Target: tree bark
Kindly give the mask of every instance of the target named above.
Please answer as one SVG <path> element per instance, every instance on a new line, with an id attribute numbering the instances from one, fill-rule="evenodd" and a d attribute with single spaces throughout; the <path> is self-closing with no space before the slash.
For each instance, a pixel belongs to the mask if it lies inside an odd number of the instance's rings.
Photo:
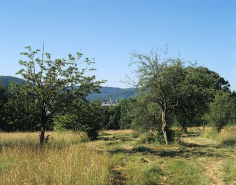
<path id="1" fill-rule="evenodd" d="M 42 111 L 41 120 L 41 126 L 40 141 L 41 146 L 43 144 L 45 140 L 45 136 L 46 124 L 47 120 L 46 116 L 46 112 L 44 111 Z"/>
<path id="2" fill-rule="evenodd" d="M 45 138 L 45 126 L 42 125 L 41 127 L 40 140 L 40 141 L 41 146 L 44 142 Z"/>
<path id="3" fill-rule="evenodd" d="M 162 122 L 163 124 L 162 129 L 164 137 L 166 144 L 167 146 L 169 143 L 169 141 L 167 133 L 168 129 L 166 121 L 166 115 L 165 111 L 162 111 Z"/>
<path id="4" fill-rule="evenodd" d="M 185 133 L 187 133 L 187 129 L 186 125 L 182 125 L 182 127 L 181 131 Z"/>

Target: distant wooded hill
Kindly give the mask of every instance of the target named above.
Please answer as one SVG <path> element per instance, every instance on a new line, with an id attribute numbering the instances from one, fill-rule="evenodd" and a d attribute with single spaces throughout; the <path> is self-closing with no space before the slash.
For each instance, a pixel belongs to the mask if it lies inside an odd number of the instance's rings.
<path id="1" fill-rule="evenodd" d="M 119 100 L 122 99 L 126 99 L 130 97 L 134 97 L 137 92 L 134 88 L 126 88 L 126 89 L 110 87 L 102 87 L 100 90 L 101 93 L 99 94 L 90 94 L 87 98 L 87 100 L 91 101 L 99 99 L 101 101 L 105 101 L 107 102 L 111 97 L 111 99 L 115 99 Z"/>
<path id="2" fill-rule="evenodd" d="M 137 92 L 134 88 L 130 88 L 122 89 L 124 88 L 106 87 L 102 87 L 100 90 L 101 93 L 99 94 L 90 94 L 87 98 L 88 101 L 93 101 L 98 99 L 102 102 L 103 101 L 108 101 L 111 97 L 111 99 L 115 99 L 119 100 L 122 99 L 126 99 L 130 97 L 134 97 Z M 10 86 L 10 82 L 13 81 L 17 83 L 26 84 L 24 80 L 23 79 L 11 76 L 0 76 L 0 80 L 1 80 L 4 86 L 8 88 Z"/>
<path id="3" fill-rule="evenodd" d="M 10 82 L 13 81 L 17 83 L 24 84 L 26 84 L 25 80 L 23 80 L 23 79 L 11 76 L 0 76 L 0 80 L 1 80 L 4 86 L 8 88 L 10 86 Z"/>

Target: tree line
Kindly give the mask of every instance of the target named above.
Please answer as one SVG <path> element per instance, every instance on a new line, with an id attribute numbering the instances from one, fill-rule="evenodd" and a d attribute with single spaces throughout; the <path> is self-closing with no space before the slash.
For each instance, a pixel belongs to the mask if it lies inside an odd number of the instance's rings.
<path id="1" fill-rule="evenodd" d="M 23 84 L 11 82 L 11 85 L 7 88 L 0 82 L 0 129 L 7 132 L 14 131 L 40 131 L 40 144 L 44 143 L 46 138 L 45 134 L 46 130 L 73 130 L 77 132 L 84 131 L 91 140 L 97 139 L 99 130 L 106 129 L 132 129 L 143 132 L 154 132 L 158 133 L 158 139 L 164 141 L 167 145 L 173 138 L 172 126 L 176 126 L 181 128 L 183 132 L 186 132 L 188 127 L 204 125 L 211 125 L 219 132 L 228 124 L 236 125 L 236 95 L 235 91 L 231 91 L 229 82 L 227 81 L 217 73 L 205 67 L 190 63 L 185 63 L 178 57 L 172 58 L 166 57 L 166 52 L 153 51 L 148 55 L 133 53 L 130 63 L 135 69 L 136 79 L 127 78 L 127 82 L 137 89 L 136 97 L 120 100 L 118 105 L 109 107 L 101 107 L 101 101 L 89 101 L 85 98 L 90 94 L 98 92 L 105 80 L 97 81 L 94 75 L 88 77 L 88 71 L 94 71 L 95 69 L 91 67 L 94 61 L 83 57 L 82 53 L 77 52 L 76 56 L 69 54 L 67 59 L 58 59 L 52 60 L 51 55 L 43 50 L 40 58 L 36 58 L 40 50 L 33 51 L 31 47 L 26 47 L 27 52 L 20 53 L 26 57 L 26 60 L 20 60 L 18 63 L 24 67 L 16 73 L 21 75 L 27 84 Z"/>

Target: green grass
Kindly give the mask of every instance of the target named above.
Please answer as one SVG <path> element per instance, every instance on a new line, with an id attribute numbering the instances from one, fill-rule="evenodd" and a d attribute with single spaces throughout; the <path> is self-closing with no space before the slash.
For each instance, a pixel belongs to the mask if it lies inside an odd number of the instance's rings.
<path id="1" fill-rule="evenodd" d="M 236 159 L 229 159 L 225 161 L 224 162 L 221 169 L 222 171 L 222 177 L 227 184 L 233 184 L 231 185 L 235 184 L 234 185 L 236 184 Z"/>
<path id="2" fill-rule="evenodd" d="M 209 179 L 204 172 L 204 168 L 201 165 L 201 164 L 195 161 L 183 159 L 171 159 L 169 158 L 164 161 L 165 170 L 164 171 L 165 176 L 167 177 L 166 184 L 176 184 L 180 185 L 191 184 L 199 184 L 206 185 L 209 183 Z"/>
<path id="3" fill-rule="evenodd" d="M 10 169 L 13 165 L 13 164 L 15 164 L 10 161 L 1 161 L 0 159 L 0 173 L 1 175 L 2 171 L 6 170 L 5 171 Z"/>

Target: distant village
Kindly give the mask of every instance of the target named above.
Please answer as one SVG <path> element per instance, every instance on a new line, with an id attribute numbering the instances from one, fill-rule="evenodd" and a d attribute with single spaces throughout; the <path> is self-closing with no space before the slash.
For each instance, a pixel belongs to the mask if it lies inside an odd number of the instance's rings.
<path id="1" fill-rule="evenodd" d="M 111 99 L 107 102 L 102 102 L 101 106 L 108 106 L 106 107 L 112 106 L 116 106 L 118 104 L 118 100 L 113 100 L 110 98 Z"/>

